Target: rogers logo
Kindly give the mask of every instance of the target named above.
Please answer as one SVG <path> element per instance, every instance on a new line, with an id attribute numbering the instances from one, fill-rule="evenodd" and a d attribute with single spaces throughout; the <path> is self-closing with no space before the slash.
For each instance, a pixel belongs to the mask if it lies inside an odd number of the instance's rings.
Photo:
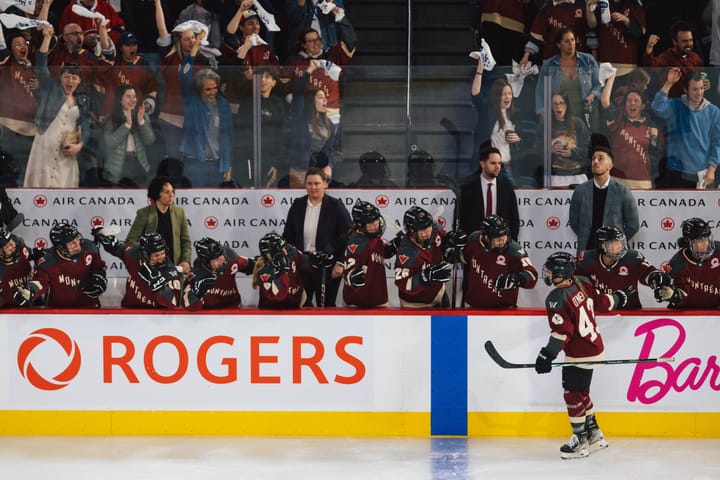
<path id="1" fill-rule="evenodd" d="M 81 363 L 81 355 L 77 343 L 70 338 L 65 332 L 54 328 L 43 328 L 32 332 L 29 336 L 20 346 L 18 352 L 18 367 L 22 376 L 32 385 L 38 389 L 49 391 L 58 390 L 66 387 L 79 371 Z M 64 351 L 68 359 L 68 364 L 62 371 L 50 379 L 46 378 L 36 370 L 30 358 L 33 351 L 48 340 L 56 342 Z"/>

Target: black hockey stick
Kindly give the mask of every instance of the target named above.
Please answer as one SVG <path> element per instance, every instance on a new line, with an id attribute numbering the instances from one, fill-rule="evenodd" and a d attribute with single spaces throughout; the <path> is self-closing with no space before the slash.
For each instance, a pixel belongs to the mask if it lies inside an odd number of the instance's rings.
<path id="1" fill-rule="evenodd" d="M 657 363 L 672 362 L 676 359 L 673 357 L 660 357 L 658 358 L 636 359 L 626 359 L 604 360 L 577 362 L 556 362 L 552 363 L 552 367 L 565 366 L 590 365 L 603 365 L 626 364 L 649 363 Z M 484 345 L 486 350 L 489 355 L 500 367 L 509 369 L 528 368 L 534 368 L 536 363 L 531 363 L 519 364 L 506 361 L 498 352 L 492 342 L 493 341 L 487 340 Z"/>

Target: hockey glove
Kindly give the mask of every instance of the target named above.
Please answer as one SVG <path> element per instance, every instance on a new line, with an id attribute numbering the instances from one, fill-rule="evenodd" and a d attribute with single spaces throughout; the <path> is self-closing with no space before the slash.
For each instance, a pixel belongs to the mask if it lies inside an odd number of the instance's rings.
<path id="1" fill-rule="evenodd" d="M 348 279 L 350 286 L 355 287 L 364 287 L 366 284 L 366 271 L 362 268 L 356 268 L 349 273 Z"/>
<path id="2" fill-rule="evenodd" d="M 13 295 L 13 299 L 18 306 L 23 307 L 29 307 L 32 303 L 33 299 L 35 295 L 38 291 L 38 287 L 34 283 L 29 283 L 22 286 L 18 287 Z"/>
<path id="3" fill-rule="evenodd" d="M 449 247 L 444 250 L 443 255 L 443 260 L 449 263 L 453 264 L 458 263 L 461 259 L 460 251 L 460 247 L 454 248 L 456 247 Z"/>
<path id="4" fill-rule="evenodd" d="M 149 264 L 143 262 L 140 266 L 138 274 L 148 285 L 150 287 L 151 291 L 156 292 L 162 289 L 167 283 L 168 279 L 158 271 L 152 269 Z"/>
<path id="5" fill-rule="evenodd" d="M 683 297 L 683 293 L 682 290 L 675 288 L 671 286 L 662 286 L 654 289 L 654 295 L 657 301 L 657 302 L 661 302 L 668 301 L 671 305 L 675 305 L 679 304 Z"/>
<path id="6" fill-rule="evenodd" d="M 446 262 L 443 262 L 431 265 L 423 270 L 420 275 L 423 283 L 427 285 L 433 282 L 446 282 L 450 280 L 452 271 L 452 265 Z"/>
<path id="7" fill-rule="evenodd" d="M 495 280 L 494 286 L 498 290 L 507 290 L 516 289 L 520 287 L 522 282 L 519 274 L 513 273 L 507 274 L 500 274 Z"/>
<path id="8" fill-rule="evenodd" d="M 249 275 L 253 273 L 255 266 L 256 261 L 255 259 L 251 257 L 247 257 L 247 262 L 245 267 L 242 271 L 242 273 Z"/>
<path id="9" fill-rule="evenodd" d="M 453 230 L 447 233 L 444 238 L 445 246 L 447 248 L 456 248 L 460 249 L 466 246 L 468 237 L 467 233 L 460 229 L 456 229 L 458 230 Z"/>
<path id="10" fill-rule="evenodd" d="M 629 301 L 636 295 L 636 290 L 633 286 L 629 286 L 623 289 L 613 291 L 612 296 L 614 301 L 614 305 L 613 310 L 623 308 L 628 305 Z"/>
<path id="11" fill-rule="evenodd" d="M 40 248 L 34 247 L 30 252 L 28 258 L 28 260 L 37 263 L 38 260 L 43 257 L 47 253 L 47 249 Z"/>
<path id="12" fill-rule="evenodd" d="M 673 280 L 670 276 L 663 272 L 659 271 L 654 271 L 649 274 L 647 278 L 649 287 L 656 290 L 659 287 L 670 286 L 673 284 Z"/>
<path id="13" fill-rule="evenodd" d="M 536 372 L 539 374 L 549 373 L 552 368 L 552 361 L 556 358 L 556 354 L 555 354 L 550 350 L 545 347 L 542 347 L 536 359 L 535 368 Z"/>
<path id="14" fill-rule="evenodd" d="M 114 248 L 117 244 L 117 238 L 113 235 L 107 235 L 103 234 L 104 227 L 96 227 L 90 230 L 96 244 L 102 244 L 105 249 Z"/>
<path id="15" fill-rule="evenodd" d="M 392 240 L 385 245 L 384 250 L 384 258 L 390 258 L 396 255 L 399 249 L 401 241 L 404 236 L 404 232 L 399 232 Z"/>
<path id="16" fill-rule="evenodd" d="M 312 267 L 316 269 L 320 269 L 327 268 L 333 265 L 334 259 L 334 254 L 322 251 L 317 251 L 310 254 L 310 259 Z"/>
<path id="17" fill-rule="evenodd" d="M 96 298 L 103 294 L 107 287 L 107 282 L 105 274 L 97 272 L 99 273 L 94 273 L 88 278 L 81 281 L 78 286 L 81 292 L 90 298 Z"/>
<path id="18" fill-rule="evenodd" d="M 216 283 L 216 276 L 212 275 L 207 276 L 203 277 L 194 276 L 190 281 L 190 289 L 193 294 L 198 297 L 201 298 L 206 294 L 208 290 L 212 289 Z"/>

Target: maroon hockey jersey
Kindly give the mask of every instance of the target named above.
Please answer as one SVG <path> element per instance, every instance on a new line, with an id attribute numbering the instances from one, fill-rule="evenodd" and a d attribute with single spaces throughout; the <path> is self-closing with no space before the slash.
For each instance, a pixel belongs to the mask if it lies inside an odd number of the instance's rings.
<path id="1" fill-rule="evenodd" d="M 197 276 L 205 277 L 213 274 L 200 264 L 196 264 L 185 282 L 183 290 L 183 305 L 190 310 L 237 307 L 241 305 L 241 297 L 237 287 L 235 276 L 239 272 L 246 271 L 249 264 L 248 258 L 239 256 L 231 249 L 227 247 L 223 247 L 226 264 L 223 270 L 216 275 L 214 287 L 209 289 L 202 297 L 195 296 L 191 291 L 190 280 Z"/>
<path id="2" fill-rule="evenodd" d="M 346 246 L 343 279 L 343 300 L 345 304 L 365 308 L 372 308 L 387 304 L 388 298 L 384 256 L 385 241 L 381 238 L 369 238 L 363 234 L 356 231 L 349 238 Z M 351 287 L 348 276 L 351 272 L 360 267 L 366 268 L 366 277 L 365 286 L 359 287 Z"/>
<path id="3" fill-rule="evenodd" d="M 680 289 L 687 294 L 678 304 L 673 306 L 684 308 L 707 309 L 720 307 L 720 242 L 714 241 L 715 249 L 713 256 L 700 262 L 696 260 L 684 249 L 674 255 L 668 265 L 667 272 L 674 280 L 675 287 Z"/>
<path id="4" fill-rule="evenodd" d="M 272 265 L 265 264 L 255 273 L 255 280 L 259 289 L 259 308 L 276 309 L 296 309 L 302 306 L 304 292 L 299 270 L 303 256 L 294 246 L 286 243 L 289 259 L 288 269 L 281 272 L 277 271 Z"/>
<path id="5" fill-rule="evenodd" d="M 11 238 L 15 241 L 18 257 L 16 261 L 10 264 L 0 263 L 0 307 L 8 308 L 17 306 L 13 296 L 17 288 L 21 287 L 31 280 L 32 276 L 32 267 L 29 260 L 29 252 L 24 242 L 21 238 L 11 234 Z"/>
<path id="6" fill-rule="evenodd" d="M 398 288 L 398 295 L 403 306 L 418 308 L 435 306 L 439 304 L 445 291 L 444 283 L 432 282 L 426 286 L 422 283 L 420 274 L 428 266 L 442 262 L 442 236 L 436 224 L 434 228 L 434 234 L 430 247 L 423 249 L 411 241 L 407 235 L 403 237 L 398 250 L 395 263 L 395 283 Z"/>

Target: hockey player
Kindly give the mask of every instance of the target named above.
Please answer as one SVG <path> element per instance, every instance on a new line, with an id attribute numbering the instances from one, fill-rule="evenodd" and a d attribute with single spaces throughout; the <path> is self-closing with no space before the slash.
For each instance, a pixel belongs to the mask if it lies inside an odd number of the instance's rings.
<path id="1" fill-rule="evenodd" d="M 257 259 L 253 275 L 253 288 L 259 288 L 259 308 L 276 309 L 294 309 L 299 308 L 305 303 L 305 295 L 299 270 L 305 263 L 303 254 L 292 245 L 288 243 L 277 233 L 271 232 L 262 237 L 259 242 L 259 248 L 261 256 Z"/>
<path id="2" fill-rule="evenodd" d="M 181 276 L 177 268 L 171 261 L 168 255 L 167 245 L 164 239 L 159 233 L 153 232 L 143 234 L 135 245 L 119 241 L 112 235 L 104 235 L 102 228 L 93 228 L 92 234 L 108 253 L 121 259 L 126 267 L 128 274 L 125 291 L 121 304 L 122 307 L 171 308 L 180 307 L 181 281 Z"/>
<path id="3" fill-rule="evenodd" d="M 195 310 L 217 308 L 233 308 L 241 305 L 241 299 L 234 276 L 239 272 L 251 275 L 255 264 L 254 259 L 240 256 L 230 248 L 222 245 L 214 239 L 206 237 L 193 243 L 197 253 L 197 258 L 183 289 L 183 305 L 190 310 Z"/>
<path id="4" fill-rule="evenodd" d="M 582 251 L 577 258 L 576 274 L 588 277 L 599 291 L 608 294 L 631 285 L 635 291 L 631 293 L 627 305 L 622 309 L 634 309 L 642 307 L 637 292 L 638 282 L 654 289 L 661 286 L 670 285 L 672 281 L 670 277 L 657 268 L 651 265 L 639 251 L 628 249 L 625 235 L 619 228 L 612 226 L 602 226 L 596 232 L 596 249 Z"/>
<path id="5" fill-rule="evenodd" d="M 480 308 L 517 307 L 518 288 L 531 289 L 536 285 L 538 275 L 527 254 L 520 244 L 510 238 L 510 229 L 505 220 L 498 216 L 489 216 L 482 219 L 479 231 L 471 233 L 465 246 L 460 250 L 462 263 L 466 264 L 463 299 L 465 307 Z"/>
<path id="6" fill-rule="evenodd" d="M 682 238 L 678 239 L 678 244 L 681 248 L 671 259 L 668 265 L 667 272 L 673 281 L 673 285 L 660 285 L 655 290 L 655 297 L 659 302 L 668 301 L 670 308 L 707 309 L 720 307 L 720 274 L 718 268 L 720 264 L 720 243 L 713 240 L 712 232 L 707 222 L 699 218 L 693 217 L 682 222 Z"/>
<path id="7" fill-rule="evenodd" d="M 452 272 L 452 265 L 442 259 L 443 245 L 443 234 L 441 228 L 427 211 L 417 206 L 413 206 L 405 212 L 403 220 L 405 235 L 400 242 L 395 263 L 395 284 L 397 285 L 400 302 L 403 308 L 432 308 L 439 307 L 446 308 L 450 306 L 449 298 L 445 288 L 445 283 L 450 280 Z"/>
<path id="8" fill-rule="evenodd" d="M 397 245 L 401 239 L 398 235 L 391 243 L 385 242 L 382 237 L 386 227 L 385 222 L 377 207 L 369 202 L 358 200 L 351 211 L 353 223 L 353 230 L 346 245 L 343 279 L 343 301 L 347 305 L 365 308 L 388 307 L 388 295 L 384 259 L 393 257 L 397 252 Z"/>
<path id="9" fill-rule="evenodd" d="M 604 359 L 604 346 L 595 318 L 596 311 L 607 312 L 623 307 L 627 303 L 628 295 L 624 289 L 608 294 L 603 294 L 597 291 L 588 278 L 574 275 L 575 264 L 573 256 L 565 252 L 557 252 L 550 255 L 543 266 L 543 279 L 546 284 L 554 287 L 546 299 L 546 306 L 551 332 L 547 346 L 540 348 L 535 367 L 538 374 L 548 373 L 553 368 L 551 364 L 561 350 L 565 350 L 565 362 L 600 360 Z M 592 366 L 564 366 L 561 373 L 565 400 L 573 434 L 569 441 L 560 448 L 561 458 L 565 459 L 589 456 L 589 452 L 609 446 L 598 426 L 594 413 L 594 406 L 589 393 L 593 373 Z"/>
<path id="10" fill-rule="evenodd" d="M 49 237 L 53 248 L 38 260 L 32 280 L 16 289 L 13 297 L 18 306 L 29 306 L 46 294 L 45 305 L 55 307 L 99 307 L 100 303 L 98 299 L 107 288 L 106 267 L 95 244 L 91 241 L 82 237 L 75 226 L 67 224 L 57 224 L 51 228 Z"/>
<path id="11" fill-rule="evenodd" d="M 0 308 L 6 308 L 18 306 L 13 298 L 16 287 L 27 284 L 32 278 L 32 268 L 31 261 L 35 262 L 46 253 L 44 250 L 36 248 L 32 250 L 28 249 L 23 239 L 5 229 L 0 227 Z"/>

